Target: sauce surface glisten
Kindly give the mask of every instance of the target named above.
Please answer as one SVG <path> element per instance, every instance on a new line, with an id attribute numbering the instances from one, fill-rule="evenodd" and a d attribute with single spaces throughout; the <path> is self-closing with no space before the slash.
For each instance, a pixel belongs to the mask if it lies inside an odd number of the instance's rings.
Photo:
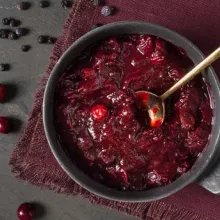
<path id="1" fill-rule="evenodd" d="M 148 120 L 135 95 L 135 91 L 144 90 L 160 95 L 164 92 L 185 74 L 193 65 L 187 56 L 179 49 L 158 37 L 146 35 L 128 35 L 104 40 L 89 48 L 80 56 L 60 79 L 57 85 L 56 94 L 55 119 L 57 134 L 66 152 L 75 164 L 92 178 L 110 187 L 122 190 L 143 190 L 154 187 L 163 186 L 170 183 L 190 169 L 207 144 L 211 131 L 212 112 L 207 87 L 200 75 L 166 100 L 166 117 L 163 125 L 157 128 L 151 128 L 148 124 Z"/>

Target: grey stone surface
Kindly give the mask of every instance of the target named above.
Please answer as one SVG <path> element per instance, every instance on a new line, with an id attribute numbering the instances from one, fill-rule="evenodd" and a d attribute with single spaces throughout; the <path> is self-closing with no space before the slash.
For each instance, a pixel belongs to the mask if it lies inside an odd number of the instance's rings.
<path id="1" fill-rule="evenodd" d="M 16 219 L 16 210 L 19 204 L 26 201 L 30 201 L 42 204 L 45 208 L 45 215 L 39 218 L 43 220 L 116 220 L 124 220 L 135 219 L 132 217 L 124 215 L 116 211 L 107 209 L 99 206 L 92 205 L 78 196 L 67 196 L 55 194 L 54 192 L 37 188 L 22 181 L 17 181 L 10 172 L 8 162 L 12 151 L 27 121 L 28 114 L 32 108 L 34 94 L 40 77 L 43 75 L 47 65 L 49 56 L 52 50 L 52 45 L 39 45 L 36 39 L 39 34 L 49 34 L 55 36 L 59 36 L 62 27 L 68 12 L 60 7 L 60 0 L 50 0 L 51 4 L 49 8 L 42 9 L 37 5 L 37 1 L 32 0 L 32 7 L 27 11 L 18 11 L 16 8 L 16 1 L 12 0 L 0 0 L 0 21 L 5 17 L 13 17 L 21 20 L 22 26 L 30 29 L 30 34 L 27 36 L 15 41 L 5 40 L 0 39 L 0 63 L 11 63 L 11 70 L 6 72 L 0 72 L 0 83 L 8 84 L 10 90 L 11 98 L 6 104 L 0 104 L 0 115 L 14 118 L 17 130 L 7 135 L 0 135 L 0 220 L 12 220 Z M 32 47 L 30 51 L 25 53 L 20 50 L 21 44 L 30 44 Z M 0 28 L 3 26 L 0 23 Z"/>

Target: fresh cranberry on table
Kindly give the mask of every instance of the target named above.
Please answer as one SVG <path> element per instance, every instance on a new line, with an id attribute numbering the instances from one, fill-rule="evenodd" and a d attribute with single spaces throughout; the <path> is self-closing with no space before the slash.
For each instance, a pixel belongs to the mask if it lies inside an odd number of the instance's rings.
<path id="1" fill-rule="evenodd" d="M 32 220 L 33 214 L 34 216 L 34 211 L 33 206 L 29 203 L 24 203 L 20 205 L 17 210 L 17 215 L 20 220 Z"/>
<path id="2" fill-rule="evenodd" d="M 8 119 L 4 117 L 0 117 L 0 133 L 4 134 L 8 133 L 9 129 L 9 120 Z"/>
<path id="3" fill-rule="evenodd" d="M 108 110 L 106 106 L 102 104 L 98 104 L 94 106 L 93 106 L 91 110 L 93 119 L 96 121 L 98 121 L 102 120 L 107 116 L 108 112 Z"/>
<path id="4" fill-rule="evenodd" d="M 4 99 L 6 94 L 6 90 L 4 85 L 0 84 L 0 101 L 1 103 Z"/>

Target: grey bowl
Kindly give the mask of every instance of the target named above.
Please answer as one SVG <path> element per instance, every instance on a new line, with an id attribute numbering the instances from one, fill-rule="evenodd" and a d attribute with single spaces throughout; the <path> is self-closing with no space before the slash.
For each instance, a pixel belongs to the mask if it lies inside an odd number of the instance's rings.
<path id="1" fill-rule="evenodd" d="M 43 118 L 45 131 L 48 142 L 53 153 L 58 162 L 63 169 L 73 180 L 86 189 L 102 197 L 113 200 L 133 202 L 148 201 L 152 201 L 166 197 L 176 192 L 191 183 L 196 181 L 197 178 L 203 174 L 205 170 L 216 158 L 215 156 L 219 142 L 220 132 L 219 128 L 220 122 L 220 100 L 220 89 L 218 79 L 214 71 L 211 67 L 206 71 L 203 72 L 203 76 L 210 86 L 211 88 L 211 95 L 213 99 L 214 107 L 213 106 L 214 116 L 213 125 L 210 142 L 205 150 L 190 171 L 182 176 L 172 183 L 164 187 L 160 187 L 140 192 L 125 192 L 110 188 L 95 181 L 85 174 L 75 166 L 67 155 L 57 139 L 55 129 L 53 122 L 54 109 L 54 94 L 57 80 L 62 75 L 65 70 L 74 60 L 78 56 L 89 46 L 102 39 L 111 36 L 127 34 L 149 34 L 158 36 L 184 49 L 195 64 L 201 61 L 205 57 L 198 48 L 188 40 L 179 34 L 164 27 L 155 24 L 136 21 L 125 22 L 127 21 L 109 24 L 91 31 L 83 36 L 70 46 L 70 48 L 64 53 L 55 66 L 48 81 L 45 91 L 43 105 Z"/>

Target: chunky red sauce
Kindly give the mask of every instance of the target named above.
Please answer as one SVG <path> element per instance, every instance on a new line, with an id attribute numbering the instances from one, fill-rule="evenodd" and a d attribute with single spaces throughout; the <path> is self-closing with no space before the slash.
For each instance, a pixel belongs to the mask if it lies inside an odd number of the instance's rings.
<path id="1" fill-rule="evenodd" d="M 140 90 L 147 90 L 160 95 L 184 75 L 187 70 L 192 67 L 192 62 L 174 46 L 157 37 L 146 35 L 131 35 L 114 38 L 110 38 L 87 49 L 75 62 L 58 82 L 56 94 L 56 110 L 55 117 L 57 132 L 64 148 L 76 165 L 91 177 L 104 184 L 114 188 L 125 190 L 143 190 L 154 187 L 168 184 L 190 169 L 207 144 L 211 130 L 212 111 L 207 88 L 201 77 L 196 78 L 174 94 L 166 102 L 166 117 L 163 125 L 158 128 L 150 128 L 145 114 L 141 109 L 136 100 L 135 91 Z"/>

